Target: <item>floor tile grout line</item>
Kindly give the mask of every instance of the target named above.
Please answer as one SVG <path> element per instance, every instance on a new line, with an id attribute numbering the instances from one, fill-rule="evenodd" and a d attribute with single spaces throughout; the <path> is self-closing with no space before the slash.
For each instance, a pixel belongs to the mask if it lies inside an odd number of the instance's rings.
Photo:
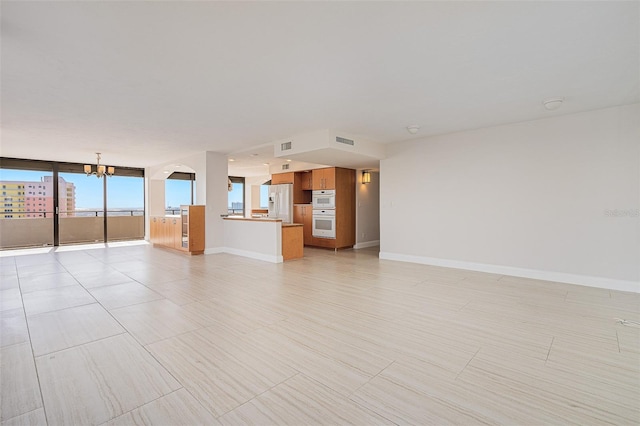
<path id="1" fill-rule="evenodd" d="M 100 304 L 96 301 L 92 302 L 86 303 L 84 303 L 76 305 L 63 307 L 63 308 L 40 312 L 32 314 L 28 314 L 25 316 L 30 317 L 34 317 L 42 315 L 54 313 L 63 311 L 69 309 L 77 308 L 91 305 L 96 304 Z M 104 308 L 101 304 L 100 306 Z M 31 293 L 26 293 L 29 294 Z"/>
<path id="2" fill-rule="evenodd" d="M 36 375 L 40 397 L 41 404 L 47 425 L 49 424 L 46 407 L 44 402 L 44 398 L 40 376 L 33 346 L 33 341 L 31 335 L 31 328 L 29 324 L 28 318 L 24 304 L 24 298 L 21 287 L 20 282 L 20 278 L 18 275 L 18 282 L 20 295 L 20 299 L 22 304 L 22 309 L 24 316 L 25 323 L 27 331 L 31 353 L 32 361 Z M 16 263 L 16 268 L 18 267 Z"/>
<path id="3" fill-rule="evenodd" d="M 248 400 L 237 406 L 229 410 L 218 416 L 213 415 L 218 419 L 236 410 L 245 405 L 250 403 L 257 398 L 262 395 L 272 390 L 278 386 L 300 375 L 304 375 L 303 373 L 293 367 L 289 367 L 293 370 L 297 372 L 291 376 L 284 379 L 265 390 L 255 395 Z"/>
<path id="4" fill-rule="evenodd" d="M 454 377 L 454 381 L 458 379 L 458 378 L 464 371 L 472 361 L 482 348 L 483 347 L 479 347 L 474 354 L 465 365 L 460 372 L 457 373 L 455 379 Z"/>
<path id="5" fill-rule="evenodd" d="M 33 413 L 41 409 L 42 409 L 44 413 L 44 407 L 39 407 L 32 410 L 26 412 L 4 420 L 0 423 L 5 424 L 9 424 L 11 421 L 12 420 L 22 416 L 29 415 L 27 414 Z M 45 422 L 46 420 L 46 414 L 45 416 Z"/>
<path id="6" fill-rule="evenodd" d="M 125 328 L 124 331 L 118 333 L 88 341 L 70 346 L 62 349 L 56 350 L 38 355 L 33 354 L 35 358 L 40 358 L 53 355 L 62 352 L 69 350 L 78 348 L 86 345 L 95 343 L 115 337 L 124 335 L 129 333 Z"/>
<path id="7" fill-rule="evenodd" d="M 545 360 L 545 366 L 549 358 L 550 354 L 555 338 L 555 336 L 552 336 L 552 340 L 549 346 L 549 347 Z"/>
<path id="8" fill-rule="evenodd" d="M 390 363 L 383 368 L 377 373 L 371 377 L 364 383 L 350 393 L 347 397 L 347 398 L 351 399 L 351 397 L 363 387 L 365 386 L 382 373 L 397 361 L 393 359 Z"/>
<path id="9" fill-rule="evenodd" d="M 137 406 L 127 411 L 108 419 L 100 424 L 102 425 L 114 420 L 120 417 L 130 413 L 147 405 L 157 401 L 163 398 L 171 395 L 181 390 L 186 390 L 183 385 L 177 389 L 171 391 L 165 394 L 159 396 L 151 400 Z"/>
<path id="10" fill-rule="evenodd" d="M 397 423 L 392 421 L 385 416 L 369 408 L 358 403 L 359 402 L 351 400 L 351 395 L 345 397 L 343 394 L 335 390 L 329 386 L 325 384 L 320 382 L 312 377 L 302 372 L 300 374 L 304 377 L 322 387 L 327 389 L 331 392 L 340 397 L 344 398 L 344 400 L 354 404 L 364 411 L 373 413 L 377 416 L 382 418 L 392 423 L 397 425 Z M 392 361 L 390 365 L 394 363 L 396 361 Z"/>

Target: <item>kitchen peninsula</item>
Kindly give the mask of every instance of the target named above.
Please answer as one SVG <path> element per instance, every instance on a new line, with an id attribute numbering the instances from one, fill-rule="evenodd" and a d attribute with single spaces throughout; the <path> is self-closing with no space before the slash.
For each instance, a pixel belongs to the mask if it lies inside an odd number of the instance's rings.
<path id="1" fill-rule="evenodd" d="M 281 264 L 284 261 L 303 257 L 303 224 L 291 223 L 283 223 L 281 219 L 260 218 L 226 217 L 224 221 L 225 252 Z"/>

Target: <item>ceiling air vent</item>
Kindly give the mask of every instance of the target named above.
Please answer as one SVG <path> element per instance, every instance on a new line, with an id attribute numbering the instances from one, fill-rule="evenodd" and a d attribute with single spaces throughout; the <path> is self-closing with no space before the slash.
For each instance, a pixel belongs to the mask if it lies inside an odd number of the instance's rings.
<path id="1" fill-rule="evenodd" d="M 282 170 L 288 170 L 290 165 L 288 164 L 282 164 Z"/>
<path id="2" fill-rule="evenodd" d="M 290 150 L 292 147 L 292 142 L 284 142 L 286 143 L 281 143 L 281 151 Z"/>
<path id="3" fill-rule="evenodd" d="M 336 137 L 336 142 L 352 146 L 354 146 L 354 141 L 352 140 L 340 137 Z"/>

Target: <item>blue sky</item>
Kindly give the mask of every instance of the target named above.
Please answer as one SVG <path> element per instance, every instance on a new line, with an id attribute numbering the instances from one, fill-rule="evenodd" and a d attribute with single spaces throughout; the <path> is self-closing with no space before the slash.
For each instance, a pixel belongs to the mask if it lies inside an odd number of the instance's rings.
<path id="1" fill-rule="evenodd" d="M 144 184 L 142 178 L 115 176 L 107 178 L 108 202 L 108 208 L 127 208 L 144 209 Z M 74 173 L 59 173 L 68 182 L 73 182 L 76 187 L 76 207 L 86 209 L 101 209 L 103 204 L 103 180 L 95 177 Z M 165 180 L 165 206 L 177 207 L 181 205 L 191 203 L 190 186 L 190 181 L 180 180 Z M 43 176 L 52 176 L 49 172 L 0 169 L 0 181 L 40 181 Z M 229 206 L 234 202 L 243 202 L 242 184 L 233 183 L 233 191 L 229 192 Z"/>

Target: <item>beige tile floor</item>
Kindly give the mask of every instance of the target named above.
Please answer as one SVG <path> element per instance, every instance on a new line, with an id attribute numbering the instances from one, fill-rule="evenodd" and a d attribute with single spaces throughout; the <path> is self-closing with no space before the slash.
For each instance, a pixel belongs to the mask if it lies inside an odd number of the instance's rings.
<path id="1" fill-rule="evenodd" d="M 337 252 L 306 248 L 305 258 L 277 265 L 224 254 L 190 257 L 145 245 L 84 249 L 0 257 L 0 288 L 1 424 L 89 425 L 93 424 L 224 425 L 419 424 L 583 424 L 640 425 L 640 329 L 619 324 L 613 318 L 640 321 L 640 295 L 586 287 L 459 270 L 379 260 L 375 249 Z"/>

